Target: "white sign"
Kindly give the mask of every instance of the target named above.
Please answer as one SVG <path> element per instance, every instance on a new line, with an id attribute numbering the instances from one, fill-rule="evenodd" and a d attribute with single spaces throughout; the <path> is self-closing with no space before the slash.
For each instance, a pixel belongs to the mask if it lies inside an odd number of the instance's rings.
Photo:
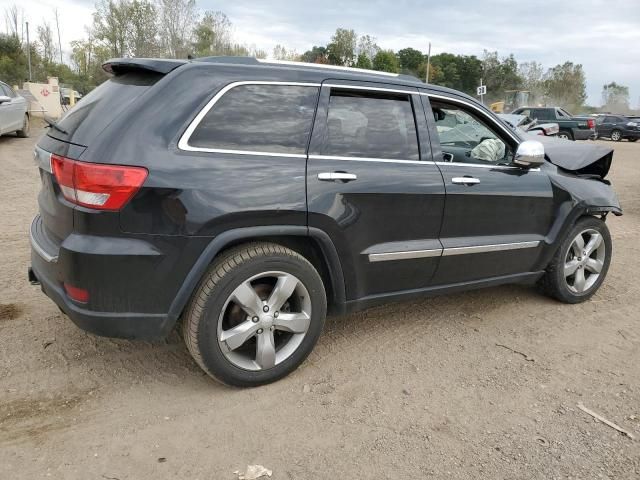
<path id="1" fill-rule="evenodd" d="M 485 95 L 487 90 L 486 87 L 486 85 L 481 86 L 477 87 L 477 95 Z"/>

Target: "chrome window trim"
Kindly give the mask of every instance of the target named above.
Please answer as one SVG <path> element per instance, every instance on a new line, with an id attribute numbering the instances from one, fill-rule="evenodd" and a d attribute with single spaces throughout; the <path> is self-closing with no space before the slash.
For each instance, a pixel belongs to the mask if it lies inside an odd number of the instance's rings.
<path id="1" fill-rule="evenodd" d="M 517 137 L 504 125 L 500 123 L 496 122 L 489 116 L 487 112 L 470 102 L 462 99 L 454 98 L 456 97 L 445 96 L 427 92 L 419 92 L 419 94 L 427 97 L 450 102 L 462 104 L 472 108 L 479 113 L 484 117 L 490 122 L 491 122 L 510 137 L 513 140 L 518 144 L 519 144 L 523 141 Z"/>
<path id="2" fill-rule="evenodd" d="M 535 248 L 540 244 L 540 241 L 529 241 L 525 242 L 520 242 L 501 244 L 480 245 L 476 246 L 456 247 L 451 247 L 443 249 L 443 256 L 449 256 L 466 254 L 470 254 L 492 252 L 514 250 L 518 249 Z"/>
<path id="3" fill-rule="evenodd" d="M 443 248 L 438 249 L 414 250 L 407 251 L 385 252 L 368 254 L 368 260 L 372 263 L 386 261 L 423 258 L 438 257 L 442 255 Z"/>
<path id="4" fill-rule="evenodd" d="M 395 93 L 399 93 L 411 95 L 418 95 L 419 93 L 418 89 L 412 91 L 410 90 L 405 90 L 382 87 L 368 86 L 355 85 L 343 84 L 327 83 L 323 83 L 322 86 L 325 87 L 336 88 L 348 90 L 356 90 L 377 91 Z"/>
<path id="5" fill-rule="evenodd" d="M 331 155 L 322 155 L 312 154 L 307 157 L 311 160 L 328 160 L 351 161 L 371 162 L 392 163 L 415 164 L 434 165 L 435 162 L 431 161 L 423 160 L 388 159 L 384 158 L 364 157 L 337 156 Z"/>
<path id="6" fill-rule="evenodd" d="M 385 261 L 425 258 L 443 256 L 448 256 L 505 251 L 530 248 L 535 248 L 539 246 L 540 241 L 528 241 L 526 242 L 520 242 L 499 244 L 481 245 L 461 247 L 453 247 L 437 249 L 411 250 L 404 251 L 382 252 L 367 255 L 370 263 Z"/>
<path id="7" fill-rule="evenodd" d="M 537 168 L 525 169 L 519 166 L 501 165 L 488 165 L 468 163 L 458 162 L 448 162 L 438 161 L 433 163 L 440 166 L 453 166 L 468 167 L 490 169 L 502 169 L 513 170 L 511 169 L 525 170 L 529 172 L 539 172 L 541 168 Z"/>
<path id="8" fill-rule="evenodd" d="M 285 157 L 300 158 L 306 158 L 305 154 L 282 153 L 276 152 L 266 152 L 247 150 L 225 149 L 201 147 L 194 147 L 189 144 L 189 140 L 195 130 L 206 115 L 219 100 L 229 91 L 237 86 L 252 85 L 267 85 L 292 86 L 321 87 L 320 83 L 276 81 L 239 81 L 228 84 L 218 91 L 210 101 L 205 105 L 191 122 L 183 134 L 178 142 L 178 149 L 184 151 L 251 155 L 259 155 Z"/>

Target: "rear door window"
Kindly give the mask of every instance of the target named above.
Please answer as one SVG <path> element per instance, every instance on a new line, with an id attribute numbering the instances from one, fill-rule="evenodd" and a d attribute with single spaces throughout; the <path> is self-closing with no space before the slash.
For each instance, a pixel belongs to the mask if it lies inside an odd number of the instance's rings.
<path id="1" fill-rule="evenodd" d="M 555 110 L 549 109 L 537 109 L 533 110 L 534 119 L 535 118 L 539 120 L 555 120 L 554 111 Z"/>
<path id="2" fill-rule="evenodd" d="M 392 95 L 364 91 L 332 90 L 330 98 L 327 119 L 327 135 L 322 154 L 339 156 L 411 160 L 419 160 L 418 140 L 413 108 L 410 96 L 406 94 Z"/>
<path id="3" fill-rule="evenodd" d="M 233 88 L 227 92 L 214 104 L 194 130 L 188 141 L 189 146 L 209 150 L 229 150 L 286 154 L 305 154 L 316 106 L 319 87 L 291 85 L 241 85 Z"/>

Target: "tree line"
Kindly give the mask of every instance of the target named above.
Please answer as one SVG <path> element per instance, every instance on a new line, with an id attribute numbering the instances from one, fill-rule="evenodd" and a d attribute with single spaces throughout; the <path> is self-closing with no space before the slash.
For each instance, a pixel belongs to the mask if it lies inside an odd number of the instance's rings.
<path id="1" fill-rule="evenodd" d="M 314 46 L 303 54 L 279 44 L 270 53 L 254 45 L 248 45 L 234 40 L 232 21 L 221 11 L 199 11 L 195 0 L 99 0 L 95 7 L 92 24 L 88 27 L 86 38 L 71 41 L 70 64 L 62 63 L 61 45 L 56 44 L 53 27 L 46 21 L 37 27 L 36 36 L 30 46 L 34 79 L 44 80 L 46 76 L 58 76 L 62 83 L 72 84 L 84 94 L 107 78 L 100 65 L 111 57 L 154 57 L 181 58 L 220 55 L 245 56 L 336 65 L 412 75 L 426 81 L 428 59 L 424 52 L 409 46 L 397 51 L 381 48 L 373 36 L 357 33 L 352 29 L 338 28 L 325 45 Z M 508 90 L 529 90 L 531 103 L 555 104 L 576 111 L 583 109 L 586 99 L 586 78 L 582 65 L 568 61 L 545 70 L 538 61 L 519 63 L 513 55 L 500 56 L 498 52 L 484 51 L 482 56 L 447 53 L 434 54 L 429 60 L 429 83 L 452 88 L 475 96 L 480 80 L 487 88 L 488 102 L 504 99 Z M 20 83 L 27 77 L 26 44 L 18 9 L 14 5 L 5 12 L 8 33 L 0 35 L 0 78 L 11 83 Z M 613 111 L 629 111 L 628 87 L 613 82 L 603 88 L 604 108 Z"/>

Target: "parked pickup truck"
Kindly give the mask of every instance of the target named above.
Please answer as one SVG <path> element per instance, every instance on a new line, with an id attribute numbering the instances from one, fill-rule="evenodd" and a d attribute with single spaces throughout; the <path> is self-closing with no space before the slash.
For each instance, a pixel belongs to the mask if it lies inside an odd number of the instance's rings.
<path id="1" fill-rule="evenodd" d="M 557 107 L 522 107 L 511 112 L 514 114 L 525 115 L 535 119 L 541 122 L 553 122 L 558 124 L 560 130 L 557 137 L 572 140 L 584 140 L 596 138 L 595 122 L 595 118 L 577 116 L 573 116 L 564 109 Z"/>

